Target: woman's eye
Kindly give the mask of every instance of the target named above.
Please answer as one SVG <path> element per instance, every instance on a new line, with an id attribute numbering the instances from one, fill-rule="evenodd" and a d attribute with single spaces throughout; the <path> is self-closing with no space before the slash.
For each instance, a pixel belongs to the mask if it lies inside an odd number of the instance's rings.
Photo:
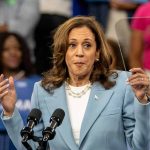
<path id="1" fill-rule="evenodd" d="M 75 48 L 76 46 L 76 44 L 72 43 L 70 43 L 69 46 L 71 48 Z"/>
<path id="2" fill-rule="evenodd" d="M 90 49 L 91 45 L 92 44 L 86 43 L 82 46 L 84 46 L 84 48 L 88 49 L 89 47 Z"/>

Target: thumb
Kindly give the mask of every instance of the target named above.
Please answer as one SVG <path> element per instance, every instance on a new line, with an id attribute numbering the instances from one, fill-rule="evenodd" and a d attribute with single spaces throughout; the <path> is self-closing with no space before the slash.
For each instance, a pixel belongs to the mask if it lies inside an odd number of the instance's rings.
<path id="1" fill-rule="evenodd" d="M 12 76 L 9 77 L 9 82 L 10 88 L 11 90 L 15 90 L 14 80 Z"/>

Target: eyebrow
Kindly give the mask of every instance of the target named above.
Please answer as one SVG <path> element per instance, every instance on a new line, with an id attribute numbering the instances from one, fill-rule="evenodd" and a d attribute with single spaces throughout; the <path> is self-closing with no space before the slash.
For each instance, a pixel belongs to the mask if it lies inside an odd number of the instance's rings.
<path id="1" fill-rule="evenodd" d="M 83 40 L 85 41 L 93 41 L 93 39 L 87 38 L 85 39 Z M 78 39 L 71 38 L 73 39 L 69 39 L 69 41 L 76 41 Z"/>

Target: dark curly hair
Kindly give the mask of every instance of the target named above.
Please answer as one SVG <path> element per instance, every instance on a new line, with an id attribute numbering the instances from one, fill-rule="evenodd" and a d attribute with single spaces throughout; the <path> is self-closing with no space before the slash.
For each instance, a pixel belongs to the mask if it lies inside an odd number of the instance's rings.
<path id="1" fill-rule="evenodd" d="M 33 70 L 31 61 L 30 59 L 29 48 L 23 37 L 22 38 L 19 34 L 11 32 L 2 32 L 4 33 L 0 33 L 0 74 L 3 73 L 2 55 L 2 54 L 4 51 L 4 45 L 7 39 L 11 36 L 15 37 L 18 42 L 20 45 L 20 50 L 22 54 L 22 59 L 21 63 L 19 67 L 20 70 L 24 70 L 25 72 L 25 76 L 27 76 L 31 74 Z"/>

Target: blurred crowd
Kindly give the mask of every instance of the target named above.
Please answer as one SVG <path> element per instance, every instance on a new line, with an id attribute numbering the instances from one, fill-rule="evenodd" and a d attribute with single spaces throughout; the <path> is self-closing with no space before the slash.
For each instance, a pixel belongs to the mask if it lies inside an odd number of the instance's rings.
<path id="1" fill-rule="evenodd" d="M 147 71 L 148 74 L 150 74 L 150 13 L 150 1 L 146 0 L 0 0 L 0 74 L 4 74 L 6 78 L 10 75 L 14 77 L 16 89 L 18 96 L 17 106 L 21 112 L 22 116 L 26 122 L 27 115 L 30 110 L 30 99 L 33 87 L 35 82 L 40 80 L 42 76 L 42 73 L 52 67 L 53 62 L 52 58 L 53 50 L 53 35 L 56 28 L 70 17 L 78 15 L 84 15 L 93 16 L 98 20 L 104 31 L 112 52 L 113 58 L 112 64 L 110 67 L 113 69 L 128 70 L 133 67 L 140 67 Z M 0 150 L 13 150 L 15 149 L 11 143 L 0 119 Z M 0 113 L 2 110 L 0 105 L 0 107 Z"/>

